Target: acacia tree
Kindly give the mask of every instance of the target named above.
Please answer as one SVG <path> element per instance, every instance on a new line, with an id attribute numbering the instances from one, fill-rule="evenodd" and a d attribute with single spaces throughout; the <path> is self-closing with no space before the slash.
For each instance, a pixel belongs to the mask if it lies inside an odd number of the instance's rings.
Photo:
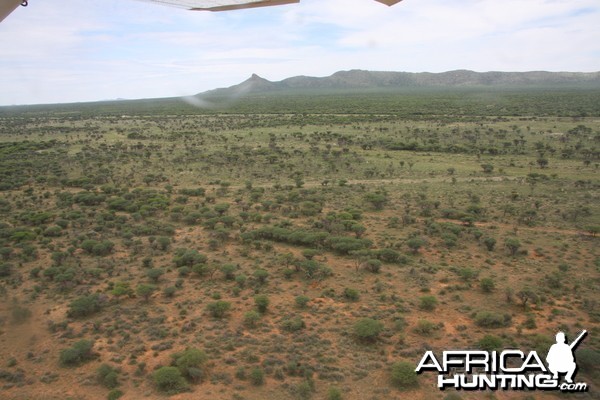
<path id="1" fill-rule="evenodd" d="M 505 240 L 505 244 L 506 248 L 510 251 L 511 256 L 515 256 L 517 253 L 521 245 L 520 241 L 516 238 L 512 237 L 510 237 Z"/>
<path id="2" fill-rule="evenodd" d="M 413 237 L 406 242 L 407 246 L 412 249 L 413 254 L 417 254 L 418 253 L 420 248 L 425 245 L 425 240 L 419 237 Z"/>

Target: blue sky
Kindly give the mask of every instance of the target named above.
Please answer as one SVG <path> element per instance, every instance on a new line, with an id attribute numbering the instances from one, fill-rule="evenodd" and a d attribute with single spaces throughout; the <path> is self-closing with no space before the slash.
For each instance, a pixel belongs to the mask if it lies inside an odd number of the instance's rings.
<path id="1" fill-rule="evenodd" d="M 296 75 L 327 76 L 339 70 L 359 69 L 422 72 L 439 72 L 456 69 L 483 71 L 600 71 L 600 1 L 592 0 L 405 0 L 391 8 L 370 0 L 302 0 L 300 4 L 222 13 L 194 12 L 132 0 L 30 0 L 30 7 L 18 9 L 0 24 L 0 105 L 69 102 L 127 98 L 183 96 L 238 83 L 256 73 L 270 80 L 279 80 Z"/>

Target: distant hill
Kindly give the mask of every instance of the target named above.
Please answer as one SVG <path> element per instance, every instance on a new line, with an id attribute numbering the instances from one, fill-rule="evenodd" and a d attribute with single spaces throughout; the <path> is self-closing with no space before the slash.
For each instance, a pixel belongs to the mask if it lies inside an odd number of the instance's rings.
<path id="1" fill-rule="evenodd" d="M 437 87 L 516 87 L 527 86 L 531 87 L 556 86 L 580 86 L 600 88 L 600 72 L 585 73 L 571 72 L 548 72 L 544 71 L 522 72 L 477 72 L 466 70 L 459 70 L 440 73 L 420 73 L 351 70 L 335 72 L 332 76 L 324 77 L 294 76 L 277 82 L 273 82 L 254 74 L 244 82 L 230 87 L 212 90 L 198 94 L 197 97 L 238 97 L 250 94 L 284 91 L 293 91 L 317 89 L 391 89 Z"/>

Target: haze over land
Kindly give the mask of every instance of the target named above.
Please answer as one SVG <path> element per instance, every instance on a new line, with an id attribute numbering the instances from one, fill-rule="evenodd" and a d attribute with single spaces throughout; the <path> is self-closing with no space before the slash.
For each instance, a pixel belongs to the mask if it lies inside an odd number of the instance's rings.
<path id="1" fill-rule="evenodd" d="M 330 76 L 324 77 L 294 76 L 276 82 L 270 81 L 255 74 L 242 83 L 226 88 L 212 90 L 196 95 L 200 97 L 209 96 L 245 95 L 255 93 L 292 91 L 317 89 L 321 90 L 334 89 L 341 89 L 346 90 L 359 89 L 363 90 L 421 88 L 469 88 L 490 89 L 506 87 L 525 87 L 550 88 L 558 86 L 587 88 L 588 89 L 600 88 L 600 72 L 583 73 L 579 72 L 550 72 L 544 71 L 522 72 L 485 72 L 481 73 L 467 70 L 458 70 L 439 73 L 424 72 L 420 73 L 381 71 L 350 70 L 336 72 Z"/>

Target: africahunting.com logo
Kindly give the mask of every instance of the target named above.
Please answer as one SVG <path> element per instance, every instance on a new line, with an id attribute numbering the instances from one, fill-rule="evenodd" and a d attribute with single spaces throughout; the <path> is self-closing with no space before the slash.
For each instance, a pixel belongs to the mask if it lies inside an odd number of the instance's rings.
<path id="1" fill-rule="evenodd" d="M 546 357 L 547 367 L 534 350 L 526 354 L 519 349 L 507 349 L 500 352 L 495 351 L 469 350 L 459 350 L 443 351 L 441 362 L 432 351 L 426 351 L 415 370 L 418 374 L 427 371 L 438 371 L 438 388 L 442 390 L 449 388 L 468 390 L 533 390 L 537 389 L 546 390 L 559 390 L 565 392 L 582 392 L 588 390 L 588 385 L 584 382 L 573 382 L 577 367 L 573 352 L 587 334 L 585 329 L 571 344 L 567 344 L 565 335 L 562 331 L 556 334 L 556 343 L 551 346 Z M 561 383 L 561 375 L 564 375 L 564 382 Z"/>

